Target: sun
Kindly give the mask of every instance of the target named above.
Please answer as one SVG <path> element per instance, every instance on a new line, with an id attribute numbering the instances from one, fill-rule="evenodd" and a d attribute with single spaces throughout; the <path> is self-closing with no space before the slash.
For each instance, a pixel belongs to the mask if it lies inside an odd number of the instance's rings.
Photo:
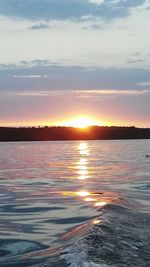
<path id="1" fill-rule="evenodd" d="M 64 122 L 63 125 L 65 126 L 69 126 L 79 128 L 86 128 L 90 126 L 96 125 L 96 122 L 90 118 L 83 116 L 79 117 L 78 117 L 71 120 L 67 122 Z"/>

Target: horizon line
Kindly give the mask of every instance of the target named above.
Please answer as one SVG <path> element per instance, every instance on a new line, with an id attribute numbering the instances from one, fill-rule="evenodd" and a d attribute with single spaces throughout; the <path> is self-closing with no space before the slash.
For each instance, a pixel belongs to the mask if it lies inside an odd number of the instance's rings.
<path id="1" fill-rule="evenodd" d="M 150 127 L 150 126 L 148 127 L 144 127 L 132 125 L 91 125 L 84 127 L 71 126 L 70 124 L 70 126 L 62 125 L 45 125 L 33 126 L 35 125 L 27 126 L 1 126 L 0 124 L 0 128 L 27 128 L 27 129 L 30 128 L 34 128 L 38 129 L 43 128 L 52 128 L 56 127 L 61 128 L 73 128 L 78 129 L 85 130 L 89 128 L 96 127 L 102 128 L 105 127 L 109 128 L 113 127 L 124 128 L 134 128 L 145 129 L 149 129 Z"/>

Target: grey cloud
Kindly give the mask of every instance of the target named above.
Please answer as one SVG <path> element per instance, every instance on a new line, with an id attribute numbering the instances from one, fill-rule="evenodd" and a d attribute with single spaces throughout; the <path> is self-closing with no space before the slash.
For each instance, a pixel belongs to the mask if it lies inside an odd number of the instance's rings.
<path id="1" fill-rule="evenodd" d="M 136 53 L 132 53 L 130 57 L 127 61 L 127 64 L 132 64 L 145 62 L 145 59 L 143 59 L 141 53 L 139 52 L 134 52 Z"/>
<path id="2" fill-rule="evenodd" d="M 0 70 L 10 69 L 14 69 L 18 66 L 17 65 L 13 64 L 5 64 L 1 63 L 0 66 Z"/>
<path id="3" fill-rule="evenodd" d="M 60 64 L 53 62 L 49 61 L 51 60 L 43 59 L 35 59 L 27 63 L 30 65 L 35 66 L 56 66 Z"/>
<path id="4" fill-rule="evenodd" d="M 99 17 L 103 19 L 110 20 L 114 18 L 125 16 L 129 14 L 131 8 L 136 7 L 144 3 L 146 0 L 135 0 L 133 1 L 129 0 L 117 2 L 110 0 L 106 0 L 100 5 L 98 5 L 91 3 L 87 0 L 29 0 L 0 0 L 0 14 L 3 15 L 23 18 L 36 21 L 41 20 L 50 20 L 55 19 L 59 20 L 70 19 L 79 19 L 85 16 L 91 15 L 94 16 Z"/>
<path id="5" fill-rule="evenodd" d="M 105 28 L 105 27 L 97 23 L 92 23 L 92 24 L 88 26 L 90 27 L 87 26 L 86 28 L 97 30 L 104 30 Z"/>
<path id="6" fill-rule="evenodd" d="M 103 89 L 128 90 L 143 90 L 148 88 L 144 86 L 144 84 L 139 87 L 138 85 L 142 82 L 149 82 L 150 70 L 133 68 L 131 69 L 113 69 L 115 68 L 107 69 L 92 69 L 80 67 L 60 66 L 62 65 L 52 64 L 46 60 L 44 66 L 44 60 L 40 60 L 36 60 L 28 63 L 28 65 L 4 65 L 3 69 L 1 64 L 0 71 L 0 91 L 2 92 L 17 91 L 21 92 L 27 90 L 35 91 L 39 90 L 43 91 L 60 90 L 99 90 Z"/>
<path id="7" fill-rule="evenodd" d="M 41 59 L 36 59 L 34 60 L 29 61 L 23 60 L 21 61 L 17 64 L 6 64 L 0 63 L 0 70 L 11 69 L 15 70 L 13 69 L 29 68 L 37 66 L 39 67 L 42 66 L 46 66 L 44 67 L 49 66 L 57 66 L 60 64 L 53 62 L 52 62 L 48 60 L 44 59 L 40 60 Z"/>
<path id="8" fill-rule="evenodd" d="M 130 55 L 133 57 L 136 57 L 141 55 L 140 52 L 136 52 Z"/>
<path id="9" fill-rule="evenodd" d="M 145 62 L 145 60 L 143 59 L 130 59 L 126 62 L 129 64 L 133 64 L 136 63 Z"/>
<path id="10" fill-rule="evenodd" d="M 46 29 L 50 28 L 48 27 L 50 26 L 44 23 L 38 23 L 40 24 L 36 24 L 32 25 L 29 29 L 34 30 Z"/>

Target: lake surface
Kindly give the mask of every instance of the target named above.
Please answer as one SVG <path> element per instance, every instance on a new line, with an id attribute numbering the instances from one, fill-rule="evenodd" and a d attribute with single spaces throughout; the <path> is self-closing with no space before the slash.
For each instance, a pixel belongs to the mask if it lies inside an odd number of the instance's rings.
<path id="1" fill-rule="evenodd" d="M 150 240 L 150 140 L 124 140 L 120 141 L 76 141 L 54 142 L 34 142 L 0 143 L 0 266 L 38 266 L 63 267 L 67 266 L 76 267 L 113 266 L 150 266 L 150 254 L 149 250 Z"/>

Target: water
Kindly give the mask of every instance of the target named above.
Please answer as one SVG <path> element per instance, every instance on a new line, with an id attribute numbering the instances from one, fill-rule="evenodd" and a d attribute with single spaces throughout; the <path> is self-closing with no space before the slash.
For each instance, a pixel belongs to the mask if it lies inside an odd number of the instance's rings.
<path id="1" fill-rule="evenodd" d="M 150 211 L 149 206 L 150 194 L 150 140 L 127 140 L 122 141 L 109 141 L 33 142 L 7 143 L 0 143 L 0 266 L 10 267 L 31 266 L 64 267 L 69 266 L 74 267 L 119 266 L 141 266 L 146 267 L 150 266 L 150 254 L 149 249 L 150 241 Z"/>

